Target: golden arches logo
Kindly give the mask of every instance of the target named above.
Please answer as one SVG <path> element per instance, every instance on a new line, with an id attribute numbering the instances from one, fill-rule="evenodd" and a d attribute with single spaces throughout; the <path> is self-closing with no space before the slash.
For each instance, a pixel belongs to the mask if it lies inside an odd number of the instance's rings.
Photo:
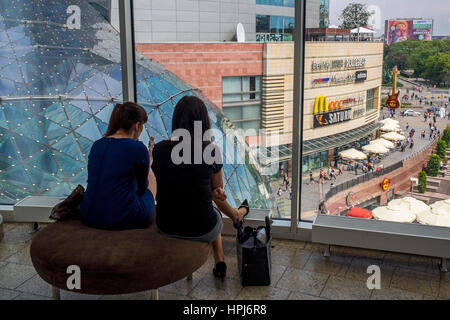
<path id="1" fill-rule="evenodd" d="M 326 96 L 317 96 L 314 105 L 314 114 L 323 113 L 330 111 L 333 111 L 338 110 L 343 108 L 344 100 L 342 99 L 333 100 L 328 104 Z"/>

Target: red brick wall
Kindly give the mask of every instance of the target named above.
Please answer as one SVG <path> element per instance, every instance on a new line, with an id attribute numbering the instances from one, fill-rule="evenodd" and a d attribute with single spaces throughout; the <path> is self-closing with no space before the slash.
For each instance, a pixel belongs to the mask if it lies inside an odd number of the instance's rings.
<path id="1" fill-rule="evenodd" d="M 422 169 L 423 164 L 427 164 L 430 155 L 438 142 L 436 141 L 425 150 L 414 157 L 404 161 L 403 167 L 365 183 L 357 185 L 349 189 L 339 193 L 327 200 L 327 206 L 331 213 L 337 213 L 339 207 L 345 207 L 345 198 L 351 190 L 354 194 L 354 202 L 356 206 L 359 201 L 361 203 L 373 197 L 375 198 L 381 195 L 381 201 L 380 205 L 385 206 L 387 203 L 387 199 L 388 191 L 392 190 L 395 192 L 402 191 L 409 192 L 411 184 L 410 179 L 412 177 L 417 177 L 418 174 Z M 382 190 L 380 185 L 385 178 L 391 179 L 391 183 L 387 192 Z"/>
<path id="2" fill-rule="evenodd" d="M 166 68 L 193 86 L 199 89 L 213 102 L 220 108 L 222 108 L 222 77 L 229 76 L 241 76 L 262 75 L 263 69 L 263 43 L 165 43 L 163 44 L 136 44 L 137 51 L 149 58 L 160 63 Z"/>

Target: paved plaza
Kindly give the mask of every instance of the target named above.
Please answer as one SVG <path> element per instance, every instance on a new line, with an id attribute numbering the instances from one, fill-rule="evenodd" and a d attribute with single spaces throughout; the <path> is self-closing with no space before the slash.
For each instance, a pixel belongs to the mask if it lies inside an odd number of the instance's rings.
<path id="1" fill-rule="evenodd" d="M 382 164 L 386 167 L 402 160 L 410 157 L 433 142 L 435 140 L 429 140 L 429 126 L 430 118 L 425 123 L 423 114 L 429 106 L 421 105 L 418 102 L 412 109 L 421 113 L 421 116 L 417 117 L 408 116 L 404 117 L 400 115 L 400 112 L 407 109 L 397 110 L 394 119 L 399 121 L 401 128 L 405 133 L 414 127 L 415 133 L 413 139 L 415 143 L 413 149 L 407 148 L 404 152 L 396 151 L 391 153 L 377 165 Z M 302 214 L 302 220 L 312 221 L 315 216 L 320 200 L 319 170 L 315 170 L 313 174 L 315 181 L 313 184 L 309 184 L 309 173 L 304 173 L 302 180 L 301 200 Z M 271 182 L 273 194 L 277 199 L 281 218 L 290 218 L 290 193 L 284 191 L 281 196 L 277 196 L 278 187 L 282 185 L 282 179 Z M 332 182 L 336 185 L 355 178 L 355 171 L 344 171 L 343 175 L 337 177 L 337 180 Z M 441 118 L 437 117 L 437 125 L 441 133 L 450 123 L 447 118 Z M 326 194 L 330 189 L 330 180 L 323 184 L 323 194 Z M 406 90 L 410 88 L 409 95 L 413 92 L 410 85 L 405 82 L 406 86 L 400 90 L 402 94 L 406 94 Z M 438 96 L 425 88 L 422 94 L 425 96 Z M 381 113 L 382 118 L 390 117 L 388 110 L 384 109 Z M 422 129 L 426 131 L 425 139 L 420 138 Z M 358 176 L 362 175 L 361 170 L 358 170 Z M 405 130 L 408 123 L 409 130 Z M 336 173 L 338 172 L 335 167 Z"/>

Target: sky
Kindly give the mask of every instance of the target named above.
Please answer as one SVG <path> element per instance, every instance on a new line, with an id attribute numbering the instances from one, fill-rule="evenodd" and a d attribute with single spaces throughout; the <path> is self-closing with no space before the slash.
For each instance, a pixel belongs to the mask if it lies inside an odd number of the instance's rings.
<path id="1" fill-rule="evenodd" d="M 380 7 L 381 25 L 381 30 L 376 30 L 378 34 L 384 34 L 384 22 L 386 19 L 401 18 L 430 18 L 434 19 L 434 25 L 433 36 L 450 35 L 450 0 L 330 0 L 330 24 L 335 25 L 340 25 L 341 22 L 338 19 L 342 11 L 349 3 L 354 2 L 370 5 L 374 5 Z"/>

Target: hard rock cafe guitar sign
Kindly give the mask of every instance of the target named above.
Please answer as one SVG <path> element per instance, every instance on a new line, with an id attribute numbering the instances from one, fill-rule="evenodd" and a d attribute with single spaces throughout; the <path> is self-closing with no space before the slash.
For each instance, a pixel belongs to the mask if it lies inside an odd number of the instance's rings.
<path id="1" fill-rule="evenodd" d="M 400 91 L 399 90 L 396 94 L 396 89 L 397 75 L 398 69 L 396 65 L 393 69 L 393 77 L 392 94 L 388 96 L 388 98 L 386 102 L 386 107 L 390 109 L 396 109 L 400 107 L 400 103 L 398 99 L 398 97 L 400 93 Z"/>

